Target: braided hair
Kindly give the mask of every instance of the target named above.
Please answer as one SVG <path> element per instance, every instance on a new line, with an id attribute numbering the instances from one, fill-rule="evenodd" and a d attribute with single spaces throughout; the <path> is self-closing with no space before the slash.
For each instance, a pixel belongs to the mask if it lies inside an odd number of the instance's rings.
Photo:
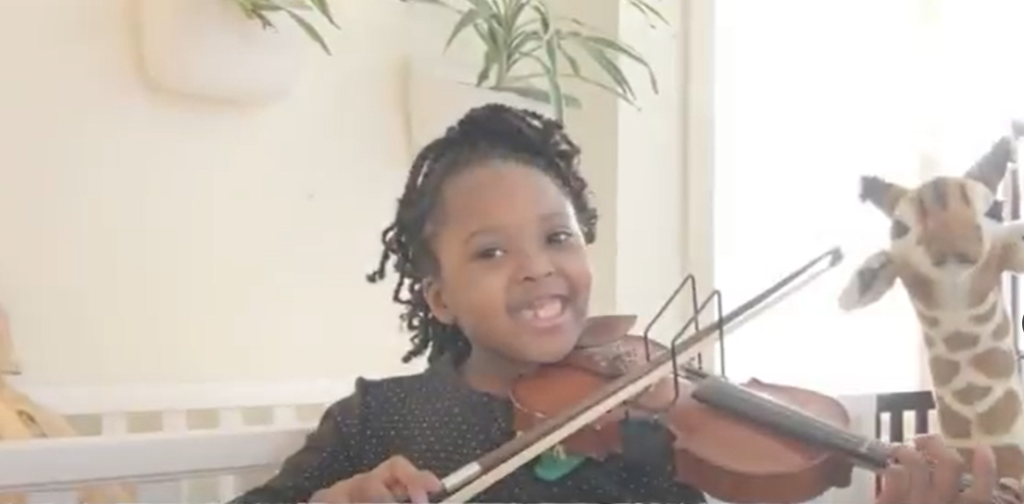
<path id="1" fill-rule="evenodd" d="M 385 228 L 381 236 L 383 252 L 377 269 L 366 277 L 371 284 L 383 280 L 390 262 L 398 276 L 392 296 L 393 301 L 405 307 L 401 319 L 406 329 L 413 333 L 410 339 L 412 347 L 401 360 L 406 363 L 430 350 L 427 358 L 430 363 L 443 356 L 450 356 L 458 363 L 470 354 L 470 342 L 457 326 L 443 323 L 433 316 L 425 298 L 424 280 L 434 274 L 439 266 L 429 244 L 431 221 L 440 199 L 443 184 L 455 174 L 483 162 L 498 160 L 513 161 L 535 168 L 550 177 L 570 200 L 587 244 L 592 243 L 596 237 L 597 212 L 590 203 L 587 183 L 578 171 L 580 150 L 564 131 L 562 124 L 533 112 L 497 104 L 489 104 L 471 110 L 441 137 L 423 148 L 414 161 L 392 223 Z"/>

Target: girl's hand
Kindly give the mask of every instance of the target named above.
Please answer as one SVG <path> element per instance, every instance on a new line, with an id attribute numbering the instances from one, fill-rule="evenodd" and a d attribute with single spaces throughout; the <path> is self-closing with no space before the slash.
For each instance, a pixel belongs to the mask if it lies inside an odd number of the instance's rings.
<path id="1" fill-rule="evenodd" d="M 987 504 L 991 503 L 1020 504 L 1022 499 L 1017 482 L 1005 480 L 997 483 L 995 458 L 991 449 L 984 447 L 975 448 L 969 468 L 973 481 L 971 488 L 961 491 L 959 482 L 968 466 L 956 451 L 946 446 L 941 437 L 936 435 L 925 435 L 914 439 L 914 447 L 902 445 L 895 448 L 893 452 L 896 463 L 882 474 L 882 489 L 875 504 Z"/>
<path id="2" fill-rule="evenodd" d="M 370 471 L 339 482 L 328 488 L 316 492 L 310 499 L 310 504 L 385 503 L 401 502 L 406 499 L 415 504 L 425 504 L 429 502 L 427 494 L 443 490 L 440 480 L 430 472 L 417 469 L 412 463 L 402 456 L 393 456 Z"/>

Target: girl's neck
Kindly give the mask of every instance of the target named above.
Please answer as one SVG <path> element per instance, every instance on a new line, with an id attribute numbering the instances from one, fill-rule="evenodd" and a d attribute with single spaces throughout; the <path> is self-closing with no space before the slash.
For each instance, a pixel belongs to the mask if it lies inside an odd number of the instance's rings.
<path id="1" fill-rule="evenodd" d="M 472 388 L 478 391 L 502 396 L 506 396 L 517 378 L 522 375 L 531 371 L 535 365 L 512 360 L 481 349 L 474 349 L 460 367 L 460 373 L 464 381 Z"/>

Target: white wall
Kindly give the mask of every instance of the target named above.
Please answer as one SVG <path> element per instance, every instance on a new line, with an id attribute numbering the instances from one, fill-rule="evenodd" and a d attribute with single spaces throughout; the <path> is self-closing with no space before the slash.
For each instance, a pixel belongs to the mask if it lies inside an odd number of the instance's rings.
<path id="1" fill-rule="evenodd" d="M 165 95 L 148 87 L 139 69 L 133 0 L 47 1 L 7 0 L 0 24 L 0 60 L 6 63 L 0 85 L 0 296 L 11 315 L 16 348 L 28 382 L 53 384 L 170 381 L 342 378 L 413 371 L 398 361 L 407 346 L 390 299 L 390 284 L 369 286 L 363 277 L 377 262 L 379 232 L 389 217 L 405 176 L 409 158 L 402 86 L 408 27 L 404 5 L 395 0 L 350 0 L 333 2 L 344 30 L 327 34 L 335 55 L 328 58 L 310 44 L 307 69 L 296 92 L 286 101 L 266 107 L 238 108 Z M 585 168 L 598 194 L 604 220 L 595 262 L 598 272 L 597 313 L 622 308 L 650 315 L 678 277 L 688 244 L 679 239 L 685 218 L 677 213 L 682 187 L 681 53 L 679 40 L 669 33 L 650 43 L 667 84 L 663 94 L 644 108 L 663 112 L 630 115 L 633 126 L 660 131 L 654 143 L 641 134 L 619 139 L 623 107 L 594 90 L 582 93 L 588 109 L 570 113 L 569 124 L 585 150 Z M 618 30 L 618 1 L 564 0 L 565 9 Z M 643 234 L 619 232 L 653 220 L 665 222 L 664 234 L 642 226 Z M 639 174 L 624 152 L 645 152 Z"/>

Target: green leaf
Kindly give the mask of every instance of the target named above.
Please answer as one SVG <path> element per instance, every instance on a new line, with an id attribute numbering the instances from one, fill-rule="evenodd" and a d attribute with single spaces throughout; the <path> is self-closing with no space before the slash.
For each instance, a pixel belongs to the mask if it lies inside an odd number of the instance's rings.
<path id="1" fill-rule="evenodd" d="M 541 45 L 543 38 L 541 35 L 536 32 L 522 32 L 517 34 L 510 42 L 509 47 L 510 54 L 519 55 L 535 52 Z M 537 46 L 530 48 L 529 44 L 537 43 Z"/>
<path id="2" fill-rule="evenodd" d="M 625 95 L 629 96 L 631 100 L 635 98 L 635 94 L 627 78 L 615 62 L 610 58 L 600 49 L 591 45 L 583 44 L 582 48 L 590 57 L 599 66 L 621 91 Z"/>
<path id="3" fill-rule="evenodd" d="M 624 94 L 619 90 L 598 81 L 582 75 L 573 75 L 572 78 L 600 89 L 614 95 L 621 100 L 637 109 L 636 101 Z"/>
<path id="4" fill-rule="evenodd" d="M 444 49 L 447 51 L 455 39 L 467 28 L 481 19 L 480 13 L 478 11 L 470 9 L 470 10 L 465 11 L 454 26 L 446 42 Z"/>
<path id="5" fill-rule="evenodd" d="M 300 26 L 305 33 L 320 46 L 329 56 L 331 52 L 326 42 L 316 29 L 316 28 L 301 16 L 295 13 L 291 10 L 286 10 L 287 15 Z"/>
<path id="6" fill-rule="evenodd" d="M 590 27 L 585 23 L 581 20 L 575 17 L 559 16 L 555 19 L 558 21 L 563 21 L 575 26 L 578 28 L 582 28 L 589 29 Z"/>
<path id="7" fill-rule="evenodd" d="M 495 5 L 488 0 L 465 0 L 472 4 L 472 9 L 480 12 L 482 16 L 487 17 L 497 14 L 497 10 Z"/>
<path id="8" fill-rule="evenodd" d="M 495 79 L 500 83 L 508 73 L 509 62 L 508 53 L 508 48 L 501 43 L 501 38 L 498 32 L 499 28 L 493 25 L 487 25 L 479 30 L 487 48 L 488 52 L 492 53 L 493 60 L 495 64 L 494 68 L 496 71 Z"/>
<path id="9" fill-rule="evenodd" d="M 284 11 L 284 7 L 268 1 L 256 0 L 258 1 L 247 2 L 246 9 L 251 12 L 263 12 L 263 13 Z"/>
<path id="10" fill-rule="evenodd" d="M 260 11 L 269 12 L 275 10 L 283 10 L 283 8 L 277 4 L 276 4 L 274 0 L 245 0 L 244 3 L 249 10 L 256 11 Z"/>
<path id="11" fill-rule="evenodd" d="M 303 17 L 294 11 L 299 10 L 315 10 L 328 20 L 334 26 L 340 28 L 335 21 L 327 0 L 234 0 L 247 17 L 259 20 L 264 29 L 277 29 L 267 13 L 284 13 L 300 26 L 304 33 L 320 46 L 327 54 L 331 54 L 326 42 L 321 35 L 311 23 Z"/>
<path id="12" fill-rule="evenodd" d="M 664 25 L 669 25 L 668 20 L 653 6 L 645 0 L 629 0 L 629 4 L 643 14 L 649 19 L 653 17 Z"/>
<path id="13" fill-rule="evenodd" d="M 558 78 L 558 71 L 546 61 L 537 56 L 528 56 L 527 58 L 536 62 L 543 71 L 543 76 L 547 82 L 549 90 L 549 103 L 554 107 L 556 119 L 563 120 L 565 104 L 560 82 Z"/>
<path id="14" fill-rule="evenodd" d="M 549 84 L 552 95 L 552 102 L 556 108 L 556 115 L 559 120 L 563 119 L 565 106 L 561 84 L 558 78 L 559 71 L 558 60 L 558 44 L 557 39 L 553 37 L 553 29 L 545 17 L 545 22 L 542 23 L 545 33 L 545 41 L 544 45 L 547 62 Z"/>
<path id="15" fill-rule="evenodd" d="M 481 85 L 493 76 L 495 83 L 501 83 L 507 74 L 508 62 L 506 58 L 507 51 L 498 42 L 495 37 L 494 31 L 489 26 L 482 23 L 472 25 L 474 30 L 482 41 L 485 47 L 483 58 L 483 66 L 478 76 L 479 84 Z"/>
<path id="16" fill-rule="evenodd" d="M 522 61 L 534 56 L 544 48 L 543 38 L 536 33 L 531 33 L 528 37 L 521 39 L 518 44 L 509 50 L 509 73 L 512 74 L 512 69 L 518 65 Z"/>
<path id="17" fill-rule="evenodd" d="M 273 23 L 263 12 L 258 10 L 255 10 L 250 13 L 261 22 L 263 29 L 277 29 Z"/>
<path id="18" fill-rule="evenodd" d="M 560 37 L 557 41 L 558 49 L 561 55 L 567 62 L 573 74 L 577 76 L 581 76 L 581 68 L 575 56 L 570 53 Z"/>
<path id="19" fill-rule="evenodd" d="M 535 51 L 540 41 L 540 35 L 531 27 L 537 21 L 526 17 L 528 10 L 532 8 L 531 4 L 535 0 L 505 0 L 506 4 L 505 15 L 502 19 L 502 29 L 507 36 L 500 42 L 508 49 L 505 51 L 506 57 L 505 77 L 512 73 L 517 64 L 522 60 L 524 55 Z"/>
<path id="20" fill-rule="evenodd" d="M 330 5 L 328 0 L 310 0 L 310 1 L 320 14 L 328 20 L 331 24 L 337 28 L 340 28 L 334 19 L 332 14 Z"/>
<path id="21" fill-rule="evenodd" d="M 490 78 L 491 74 L 498 64 L 497 55 L 494 51 L 488 49 L 484 55 L 484 63 L 480 71 L 477 76 L 476 85 L 481 87 Z"/>
<path id="22" fill-rule="evenodd" d="M 517 27 L 523 27 L 524 23 L 521 22 L 522 17 L 525 13 L 530 3 L 528 0 L 512 0 L 512 3 L 506 8 L 506 29 L 510 32 L 514 32 Z"/>
<path id="23" fill-rule="evenodd" d="M 646 69 L 649 77 L 651 87 L 655 93 L 659 93 L 659 88 L 656 76 L 652 68 L 638 51 L 624 44 L 614 40 L 603 37 L 588 35 L 582 36 L 586 42 L 623 56 L 639 64 Z"/>

